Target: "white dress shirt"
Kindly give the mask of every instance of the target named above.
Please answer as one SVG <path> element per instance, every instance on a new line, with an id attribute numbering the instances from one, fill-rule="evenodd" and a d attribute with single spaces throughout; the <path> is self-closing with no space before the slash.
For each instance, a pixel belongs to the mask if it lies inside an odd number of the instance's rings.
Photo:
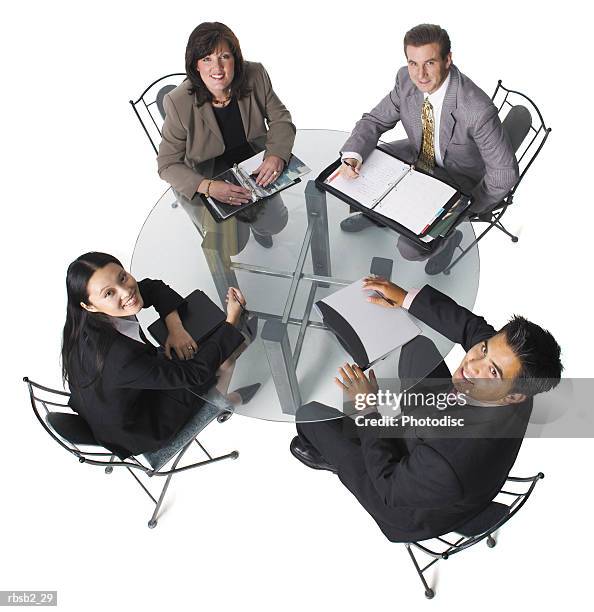
<path id="1" fill-rule="evenodd" d="M 443 162 L 440 151 L 439 140 L 440 122 L 443 103 L 450 79 L 450 74 L 449 74 L 439 88 L 434 92 L 430 94 L 424 93 L 424 99 L 428 98 L 433 108 L 434 120 L 434 148 L 436 165 L 443 168 Z M 363 161 L 362 156 L 358 153 L 349 151 L 342 153 L 341 160 L 348 159 L 348 158 L 355 159 L 362 163 Z"/>
<path id="2" fill-rule="evenodd" d="M 140 325 L 135 315 L 122 317 L 112 317 L 113 324 L 116 330 L 122 334 L 144 344 L 144 342 L 140 335 Z"/>

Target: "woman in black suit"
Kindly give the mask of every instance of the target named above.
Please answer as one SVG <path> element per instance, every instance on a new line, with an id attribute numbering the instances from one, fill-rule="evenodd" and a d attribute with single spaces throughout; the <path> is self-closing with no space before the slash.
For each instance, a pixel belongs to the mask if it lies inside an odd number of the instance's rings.
<path id="1" fill-rule="evenodd" d="M 138 283 L 113 256 L 102 253 L 93 252 L 83 255 L 69 265 L 66 282 L 68 301 L 62 348 L 63 377 L 69 384 L 71 392 L 70 406 L 86 420 L 98 442 L 123 459 L 132 455 L 154 452 L 168 445 L 205 402 L 194 393 L 206 394 L 214 384 L 218 368 L 229 366 L 247 338 L 239 330 L 243 322 L 241 315 L 245 300 L 238 289 L 229 288 L 227 304 L 227 320 L 198 347 L 183 327 L 177 309 L 184 301 L 177 293 L 160 280 L 144 279 Z M 154 306 L 165 321 L 169 334 L 163 354 L 145 339 L 135 315 L 144 307 Z M 180 360 L 171 360 L 172 349 Z"/>

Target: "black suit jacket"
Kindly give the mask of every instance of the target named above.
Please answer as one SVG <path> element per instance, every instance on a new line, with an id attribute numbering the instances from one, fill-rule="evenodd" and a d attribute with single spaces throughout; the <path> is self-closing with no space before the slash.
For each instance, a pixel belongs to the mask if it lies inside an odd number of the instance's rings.
<path id="1" fill-rule="evenodd" d="M 122 458 L 156 450 L 165 445 L 197 411 L 204 402 L 187 388 L 205 389 L 214 384 L 216 370 L 243 341 L 243 337 L 231 324 L 225 323 L 200 345 L 193 359 L 186 361 L 169 360 L 152 345 L 141 343 L 114 330 L 112 342 L 105 359 L 105 364 L 97 385 L 87 385 L 94 376 L 94 367 L 96 339 L 92 334 L 87 334 L 80 344 L 80 361 L 75 363 L 73 380 L 69 381 L 71 391 L 70 406 L 86 420 L 98 442 Z M 185 301 L 162 281 L 146 279 L 138 283 L 145 307 L 154 306 L 161 316 L 166 316 Z"/>
<path id="2" fill-rule="evenodd" d="M 521 404 L 485 408 L 469 406 L 460 411 L 480 411 L 482 421 L 489 422 L 492 430 L 515 437 L 443 438 L 426 437 L 427 432 L 417 428 L 410 429 L 405 437 L 387 439 L 385 430 L 371 427 L 357 427 L 365 470 L 348 468 L 339 472 L 340 478 L 374 517 L 387 537 L 394 541 L 411 541 L 425 539 L 453 531 L 482 511 L 496 495 L 515 462 L 531 411 L 531 399 Z M 497 332 L 485 320 L 459 305 L 447 296 L 429 286 L 425 286 L 412 302 L 409 312 L 448 338 L 460 344 L 467 351 L 475 344 L 493 336 Z"/>

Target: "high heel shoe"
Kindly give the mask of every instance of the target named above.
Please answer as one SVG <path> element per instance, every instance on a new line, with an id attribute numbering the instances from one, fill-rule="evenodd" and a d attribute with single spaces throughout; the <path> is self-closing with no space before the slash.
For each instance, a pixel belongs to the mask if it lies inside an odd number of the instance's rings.
<path id="1" fill-rule="evenodd" d="M 261 382 L 253 384 L 238 388 L 233 392 L 238 394 L 241 398 L 241 405 L 245 405 L 251 400 L 261 387 Z"/>

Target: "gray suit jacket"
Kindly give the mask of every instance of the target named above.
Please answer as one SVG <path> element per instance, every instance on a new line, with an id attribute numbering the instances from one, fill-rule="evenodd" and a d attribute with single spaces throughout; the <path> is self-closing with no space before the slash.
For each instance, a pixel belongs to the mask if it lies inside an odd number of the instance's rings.
<path id="1" fill-rule="evenodd" d="M 223 153 L 225 149 L 223 138 L 210 103 L 197 106 L 195 96 L 188 94 L 189 82 L 186 80 L 164 98 L 165 118 L 162 131 L 162 138 L 157 159 L 159 175 L 177 191 L 191 200 L 203 178 L 212 178 L 214 159 Z M 260 63 L 246 62 L 247 81 L 251 91 L 249 95 L 239 99 L 238 103 L 247 140 L 259 143 L 266 149 L 265 156 L 276 155 L 288 162 L 294 142 L 296 129 L 291 120 L 291 115 L 275 93 L 266 70 Z"/>
<path id="2" fill-rule="evenodd" d="M 446 173 L 465 193 L 472 195 L 473 200 L 472 211 L 479 212 L 487 210 L 499 202 L 513 186 L 519 177 L 518 165 L 510 143 L 502 127 L 496 108 L 488 96 L 452 64 L 450 71 L 451 76 L 443 103 L 440 121 L 439 145 Z M 342 147 L 342 151 L 359 153 L 364 159 L 373 151 L 381 135 L 401 121 L 409 139 L 390 144 L 389 148 L 397 155 L 412 163 L 417 159 L 421 148 L 422 134 L 421 111 L 424 98 L 423 94 L 409 78 L 407 66 L 398 71 L 394 88 L 377 106 L 358 121 L 349 138 Z"/>

